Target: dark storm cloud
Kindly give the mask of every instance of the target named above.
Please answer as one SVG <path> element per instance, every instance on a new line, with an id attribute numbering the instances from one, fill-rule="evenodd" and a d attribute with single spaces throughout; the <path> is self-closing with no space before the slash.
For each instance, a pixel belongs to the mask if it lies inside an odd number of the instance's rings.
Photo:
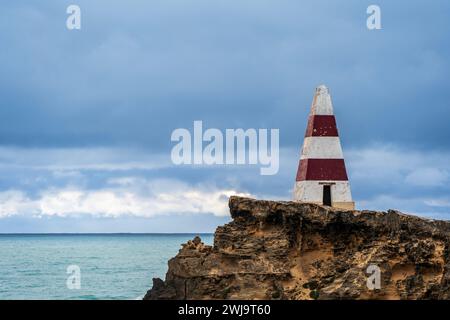
<path id="1" fill-rule="evenodd" d="M 82 31 L 65 30 L 65 8 L 70 3 L 49 1 L 30 4 L 24 1 L 2 4 L 0 35 L 2 39 L 0 89 L 1 100 L 0 119 L 0 143 L 10 145 L 35 146 L 138 145 L 155 150 L 168 150 L 170 133 L 174 128 L 191 126 L 194 119 L 202 119 L 207 126 L 223 128 L 244 127 L 276 127 L 281 129 L 281 145 L 298 146 L 315 85 L 323 82 L 330 86 L 345 146 L 364 145 L 369 141 L 387 141 L 424 147 L 449 148 L 449 93 L 447 81 L 449 70 L 449 31 L 446 13 L 450 4 L 444 1 L 433 2 L 419 1 L 403 3 L 381 1 L 383 31 L 368 31 L 365 25 L 367 1 L 326 2 L 270 1 L 192 1 L 77 1 L 82 9 Z"/>

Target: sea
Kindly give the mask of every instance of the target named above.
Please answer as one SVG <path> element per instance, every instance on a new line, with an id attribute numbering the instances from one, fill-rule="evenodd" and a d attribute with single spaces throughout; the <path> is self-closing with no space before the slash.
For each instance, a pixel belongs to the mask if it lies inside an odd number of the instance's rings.
<path id="1" fill-rule="evenodd" d="M 64 300 L 68 299 L 87 300 L 129 300 L 142 299 L 145 294 L 152 286 L 152 278 L 158 277 L 164 279 L 168 266 L 168 260 L 176 255 L 182 244 L 199 235 L 205 244 L 213 244 L 213 234 L 0 234 L 0 299 L 23 299 L 30 300 L 51 299 Z"/>

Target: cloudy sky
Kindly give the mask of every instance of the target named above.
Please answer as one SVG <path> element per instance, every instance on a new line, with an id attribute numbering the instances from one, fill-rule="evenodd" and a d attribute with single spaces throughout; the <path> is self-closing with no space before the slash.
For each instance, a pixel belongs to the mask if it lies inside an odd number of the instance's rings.
<path id="1" fill-rule="evenodd" d="M 198 0 L 106 1 L 2 1 L 0 10 L 0 232 L 210 232 L 228 220 L 227 197 L 234 193 L 269 199 L 290 199 L 301 146 L 314 87 L 322 83 L 330 87 L 354 199 L 358 209 L 396 209 L 432 218 L 450 219 L 450 89 L 449 85 L 450 25 L 448 1 L 375 1 L 381 8 L 382 30 L 368 30 L 366 9 L 373 1 Z M 256 165 L 214 166 L 174 166 L 171 160 L 171 132 L 178 127 L 192 129 L 194 120 L 202 120 L 204 128 L 278 128 L 280 132 L 280 169 L 277 175 L 261 176 Z M 74 3 L 81 7 L 82 30 L 69 31 L 66 27 L 66 7 Z"/>

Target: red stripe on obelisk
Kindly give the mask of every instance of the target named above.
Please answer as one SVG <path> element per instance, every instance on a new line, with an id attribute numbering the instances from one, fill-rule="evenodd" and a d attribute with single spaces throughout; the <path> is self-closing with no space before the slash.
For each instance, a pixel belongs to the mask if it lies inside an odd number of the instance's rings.
<path id="1" fill-rule="evenodd" d="M 347 181 L 348 179 L 345 166 L 344 159 L 302 159 L 299 164 L 297 174 L 296 181 L 313 180 L 328 180 L 343 181 Z"/>
<path id="2" fill-rule="evenodd" d="M 338 132 L 334 115 L 310 115 L 308 121 L 308 125 L 306 130 L 305 137 L 318 136 L 338 136 Z"/>

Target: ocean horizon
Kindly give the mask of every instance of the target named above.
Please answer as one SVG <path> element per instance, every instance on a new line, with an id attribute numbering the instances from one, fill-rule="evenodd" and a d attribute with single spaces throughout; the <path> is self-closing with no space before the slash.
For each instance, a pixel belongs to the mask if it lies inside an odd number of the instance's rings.
<path id="1" fill-rule="evenodd" d="M 141 299 L 152 286 L 152 278 L 158 277 L 164 279 L 168 266 L 168 260 L 176 255 L 182 244 L 198 235 L 205 244 L 213 244 L 213 233 L 0 233 L 0 300 L 17 299 L 33 300 L 40 299 L 52 299 L 65 300 L 69 299 L 86 300 L 126 300 Z M 79 287 L 71 285 L 74 276 L 79 277 Z"/>

